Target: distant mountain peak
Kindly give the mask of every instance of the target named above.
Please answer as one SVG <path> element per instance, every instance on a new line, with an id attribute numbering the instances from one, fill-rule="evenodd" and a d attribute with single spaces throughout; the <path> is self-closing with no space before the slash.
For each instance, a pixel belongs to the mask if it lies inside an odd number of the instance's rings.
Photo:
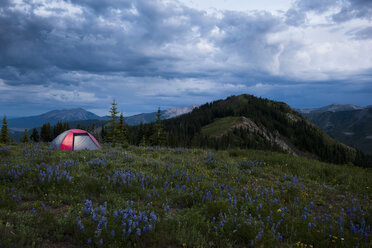
<path id="1" fill-rule="evenodd" d="M 313 108 L 295 109 L 299 112 L 305 114 L 313 113 L 332 112 L 346 111 L 363 109 L 363 107 L 351 104 L 338 104 L 334 103 L 323 107 L 317 108 Z"/>
<path id="2" fill-rule="evenodd" d="M 100 120 L 104 118 L 97 115 L 82 108 L 74 108 L 72 109 L 52 110 L 37 116 L 21 117 L 17 118 L 9 119 L 8 124 L 10 128 L 30 128 L 42 126 L 45 123 L 49 123 L 53 125 L 59 121 L 64 122 L 84 120 L 96 119 Z"/>
<path id="3" fill-rule="evenodd" d="M 183 107 L 174 107 L 170 108 L 164 112 L 163 117 L 165 119 L 167 119 L 179 116 L 180 115 L 186 114 L 190 112 L 195 108 L 199 107 L 201 105 L 194 104 L 189 106 Z"/>
<path id="4" fill-rule="evenodd" d="M 162 110 L 161 113 L 161 118 L 164 119 L 168 119 L 176 117 L 190 112 L 197 107 L 201 106 L 196 104 L 195 104 L 185 107 L 173 107 L 166 110 Z M 155 121 L 157 117 L 156 116 L 156 112 L 151 112 L 153 113 L 144 113 L 131 116 L 125 118 L 126 123 L 129 125 L 138 125 L 141 123 L 145 124 L 146 123 L 150 123 Z"/>

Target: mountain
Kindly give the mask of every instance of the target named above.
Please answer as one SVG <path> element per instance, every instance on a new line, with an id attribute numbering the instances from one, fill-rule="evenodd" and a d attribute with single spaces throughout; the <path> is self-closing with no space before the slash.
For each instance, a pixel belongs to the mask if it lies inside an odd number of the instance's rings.
<path id="1" fill-rule="evenodd" d="M 354 162 L 358 156 L 355 150 L 335 140 L 283 102 L 278 102 L 243 94 L 245 95 L 234 96 L 202 105 L 191 112 L 171 119 L 164 120 L 163 124 L 168 146 L 175 147 L 207 147 L 217 149 L 225 149 L 242 148 L 284 151 L 295 155 L 304 156 L 334 163 L 341 163 Z M 144 141 L 151 145 L 152 140 L 151 131 L 155 126 L 148 124 L 143 126 L 131 127 L 130 136 L 131 143 L 138 144 Z"/>
<path id="2" fill-rule="evenodd" d="M 200 106 L 196 104 L 185 107 L 173 107 L 169 109 L 166 110 L 162 116 L 163 119 L 168 119 L 176 117 L 181 115 L 186 114 L 190 112 L 194 109 Z"/>
<path id="3" fill-rule="evenodd" d="M 372 154 L 372 106 L 370 106 L 365 108 L 334 112 L 318 112 L 302 113 L 303 116 L 325 131 L 327 133 L 336 139 L 346 144 L 357 148 L 366 153 Z"/>
<path id="4" fill-rule="evenodd" d="M 128 125 L 133 126 L 138 125 L 141 123 L 145 124 L 148 123 L 154 122 L 156 120 L 157 116 L 156 117 L 157 112 L 154 112 L 150 113 L 143 113 L 127 117 L 125 117 L 125 121 Z M 173 107 L 169 109 L 161 111 L 162 116 L 160 117 L 163 119 L 168 119 L 176 117 L 190 112 L 194 109 L 198 107 L 200 105 L 190 105 L 192 106 L 182 107 Z"/>
<path id="5" fill-rule="evenodd" d="M 37 116 L 21 117 L 8 120 L 8 125 L 10 129 L 19 130 L 19 129 L 39 127 L 48 122 L 52 125 L 56 124 L 58 121 L 67 122 L 79 120 L 89 120 L 93 119 L 100 120 L 105 120 L 107 117 L 101 117 L 91 112 L 85 110 L 81 108 L 76 108 L 74 109 L 54 110 Z"/>
<path id="6" fill-rule="evenodd" d="M 345 111 L 354 110 L 359 110 L 364 108 L 362 107 L 350 104 L 332 104 L 330 105 L 319 108 L 313 108 L 299 109 L 295 109 L 300 113 L 305 114 L 314 113 L 333 112 Z"/>
<path id="7" fill-rule="evenodd" d="M 12 118 L 8 118 L 8 127 L 14 131 L 22 131 L 26 128 L 40 127 L 44 124 L 49 122 L 52 125 L 56 124 L 58 121 L 65 122 L 73 122 L 71 127 L 76 126 L 79 122 L 83 125 L 89 123 L 84 123 L 81 121 L 94 120 L 100 120 L 101 122 L 107 120 L 107 117 L 101 117 L 91 112 L 85 110 L 81 108 L 77 108 L 73 109 L 55 110 L 39 115 L 35 116 Z M 138 125 L 142 122 L 143 123 L 148 123 L 156 121 L 156 111 L 151 113 L 144 113 L 127 117 L 125 119 L 128 125 Z M 171 118 L 187 113 L 191 111 L 200 105 L 192 105 L 185 107 L 174 107 L 167 110 L 161 111 L 162 115 L 162 119 L 167 119 Z"/>

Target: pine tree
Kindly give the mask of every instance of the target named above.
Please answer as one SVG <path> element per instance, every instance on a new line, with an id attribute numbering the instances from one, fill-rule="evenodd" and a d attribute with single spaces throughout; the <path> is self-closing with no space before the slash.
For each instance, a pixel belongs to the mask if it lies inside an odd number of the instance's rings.
<path id="1" fill-rule="evenodd" d="M 108 123 L 108 129 L 107 140 L 113 144 L 114 145 L 118 142 L 119 136 L 120 135 L 118 125 L 118 118 L 117 114 L 118 114 L 117 108 L 117 104 L 114 99 L 112 103 L 112 105 L 110 109 L 110 115 L 107 117 L 109 118 Z"/>
<path id="2" fill-rule="evenodd" d="M 69 123 L 67 122 L 66 121 L 63 125 L 63 131 L 66 131 L 70 129 Z"/>
<path id="3" fill-rule="evenodd" d="M 32 133 L 30 137 L 31 141 L 35 142 L 39 142 L 40 139 L 39 134 L 36 128 L 33 128 L 33 129 Z"/>
<path id="4" fill-rule="evenodd" d="M 49 121 L 48 123 L 43 125 L 41 129 L 40 138 L 41 141 L 43 142 L 47 142 L 51 141 L 51 129 Z"/>
<path id="5" fill-rule="evenodd" d="M 58 121 L 56 125 L 53 126 L 53 137 L 51 138 L 54 138 L 58 136 L 60 134 L 65 131 L 64 128 L 63 123 L 59 121 Z"/>
<path id="6" fill-rule="evenodd" d="M 21 140 L 22 143 L 28 143 L 29 141 L 29 139 L 27 129 L 25 129 L 24 132 L 24 134 Z"/>
<path id="7" fill-rule="evenodd" d="M 146 147 L 147 144 L 145 134 L 144 136 L 143 134 L 142 139 L 139 145 L 139 146 Z"/>
<path id="8" fill-rule="evenodd" d="M 161 114 L 160 107 L 159 107 L 156 115 L 157 117 L 155 124 L 155 131 L 152 136 L 152 141 L 154 145 L 164 145 L 165 143 L 165 135 L 163 132 L 163 127 L 161 118 Z"/>
<path id="9" fill-rule="evenodd" d="M 101 129 L 101 133 L 100 135 L 101 139 L 100 141 L 102 142 L 107 141 L 107 134 L 106 127 L 104 124 Z"/>
<path id="10" fill-rule="evenodd" d="M 92 126 L 92 135 L 97 139 L 98 138 L 97 131 L 96 123 L 93 123 Z"/>
<path id="11" fill-rule="evenodd" d="M 8 126 L 6 118 L 6 117 L 4 114 L 3 123 L 1 128 L 0 137 L 0 143 L 8 143 L 10 142 L 8 130 Z"/>
<path id="12" fill-rule="evenodd" d="M 142 142 L 144 137 L 145 137 L 145 132 L 143 123 L 141 122 L 139 126 L 139 127 L 136 138 L 136 143 L 134 144 L 138 145 L 141 145 Z"/>
<path id="13" fill-rule="evenodd" d="M 124 147 L 128 147 L 129 143 L 128 142 L 128 132 L 126 124 L 124 121 L 123 113 L 120 114 L 118 129 L 119 131 L 119 141 L 123 146 Z"/>

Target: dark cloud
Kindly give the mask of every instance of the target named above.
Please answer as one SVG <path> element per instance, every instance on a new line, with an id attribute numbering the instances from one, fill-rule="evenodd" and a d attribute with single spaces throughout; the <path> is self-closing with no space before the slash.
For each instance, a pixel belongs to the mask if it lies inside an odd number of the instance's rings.
<path id="1" fill-rule="evenodd" d="M 281 22 L 279 18 L 265 12 L 246 14 L 234 12 L 225 12 L 222 19 L 180 5 L 168 4 L 158 1 L 73 1 L 66 3 L 65 9 L 48 7 L 46 1 L 38 4 L 24 3 L 27 10 L 17 10 L 13 4 L 3 5 L 0 26 L 6 27 L 0 30 L 0 75 L 7 84 L 18 84 L 31 83 L 47 84 L 51 81 L 65 83 L 58 75 L 71 71 L 83 71 L 100 74 L 105 73 L 123 73 L 127 76 L 160 76 L 165 78 L 180 77 L 201 77 L 219 74 L 219 68 L 210 68 L 208 58 L 219 64 L 225 63 L 227 54 L 235 54 L 237 59 L 241 59 L 243 64 L 255 70 L 265 70 L 265 65 L 277 51 L 277 46 L 265 44 L 265 34 L 276 31 Z M 214 44 L 221 50 L 213 56 L 207 51 L 212 52 Z M 220 37 L 212 34 L 215 28 L 224 35 Z M 40 15 L 38 11 L 42 8 L 47 14 Z"/>
<path id="2" fill-rule="evenodd" d="M 109 105 L 114 96 L 128 107 L 144 105 L 142 109 L 149 109 L 156 105 L 175 103 L 181 105 L 204 102 L 234 94 L 256 90 L 257 94 L 261 92 L 270 92 L 270 84 L 259 84 L 271 81 L 280 84 L 297 84 L 292 78 L 305 75 L 300 81 L 313 80 L 312 70 L 317 62 L 311 61 L 318 51 L 306 50 L 309 46 L 298 37 L 292 40 L 282 35 L 293 26 L 306 26 L 307 12 L 324 13 L 330 8 L 335 7 L 352 14 L 353 18 L 366 18 L 367 14 L 358 10 L 356 6 L 361 5 L 363 1 L 302 1 L 297 1 L 294 7 L 286 12 L 284 17 L 263 11 L 240 12 L 236 11 L 220 11 L 216 13 L 208 13 L 186 7 L 177 1 L 145 0 L 101 0 L 84 0 L 56 1 L 52 0 L 30 1 L 16 1 L 2 0 L 0 5 L 0 106 L 5 110 L 10 102 L 15 103 L 21 99 L 23 105 L 36 106 L 37 102 L 44 107 L 52 104 L 57 108 L 65 106 L 86 106 L 93 105 L 98 109 Z M 359 39 L 368 39 L 370 29 L 361 30 L 352 34 Z"/>
<path id="3" fill-rule="evenodd" d="M 333 7 L 340 3 L 340 1 L 338 0 L 310 0 L 312 1 L 306 0 L 298 0 L 296 3 L 297 7 L 301 10 L 306 12 L 309 11 L 313 11 L 316 13 L 322 13 L 326 12 L 329 8 Z"/>
<path id="4" fill-rule="evenodd" d="M 357 18 L 362 19 L 372 20 L 372 1 L 368 0 L 350 0 L 342 3 L 340 12 L 337 13 L 332 16 L 332 19 L 337 22 L 342 22 Z"/>
<path id="5" fill-rule="evenodd" d="M 286 12 L 285 17 L 286 15 L 286 24 L 290 25 L 291 26 L 299 26 L 305 23 L 306 21 L 306 13 L 302 11 L 300 11 L 296 9 L 290 9 Z"/>
<path id="6" fill-rule="evenodd" d="M 35 74 L 34 70 L 40 70 L 40 83 L 45 82 L 42 78 L 50 68 L 58 68 L 61 72 L 73 70 L 99 73 L 112 72 L 124 72 L 130 75 L 155 75 L 171 73 L 167 71 L 168 66 L 181 58 L 168 52 L 166 46 L 175 44 L 181 48 L 193 42 L 193 28 L 198 28 L 201 36 L 210 31 L 212 21 L 199 12 L 188 8 L 162 4 L 158 1 L 137 1 L 133 2 L 125 1 L 76 1 L 74 7 L 82 12 L 72 16 L 62 16 L 59 9 L 47 9 L 52 13 L 48 16 L 41 16 L 36 14 L 37 8 L 43 7 L 41 3 L 37 6 L 27 3 L 28 11 L 15 10 L 11 3 L 3 4 L 0 19 L 0 55 L 0 63 L 3 79 L 8 83 L 24 79 L 20 75 Z"/>
<path id="7" fill-rule="evenodd" d="M 326 12 L 331 9 L 338 9 L 340 10 L 329 17 L 335 22 L 344 22 L 349 20 L 358 18 L 359 19 L 363 19 L 372 20 L 372 0 L 311 0 L 313 1 L 305 0 L 298 0 L 294 5 L 294 9 L 305 13 L 311 11 L 320 14 Z"/>
<path id="8" fill-rule="evenodd" d="M 352 35 L 353 37 L 353 39 L 359 40 L 363 40 L 372 39 L 372 26 L 368 27 L 365 28 L 361 29 L 360 29 L 356 31 L 347 32 L 346 34 L 348 35 Z"/>

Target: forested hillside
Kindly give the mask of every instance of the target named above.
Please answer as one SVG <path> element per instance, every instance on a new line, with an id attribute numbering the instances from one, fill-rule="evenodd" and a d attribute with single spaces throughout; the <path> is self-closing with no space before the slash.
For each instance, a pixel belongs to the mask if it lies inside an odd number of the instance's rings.
<path id="1" fill-rule="evenodd" d="M 291 108 L 287 104 L 244 94 L 246 95 L 232 96 L 224 100 L 220 100 L 205 104 L 194 110 L 190 113 L 179 117 L 163 121 L 165 145 L 173 147 L 206 147 L 218 149 L 237 148 L 250 148 L 257 149 L 283 151 L 298 155 L 310 157 L 333 163 L 359 163 L 363 155 L 355 150 L 334 140 Z M 154 129 L 154 123 L 130 128 L 130 143 L 138 145 L 145 143 L 151 145 L 151 135 Z M 226 117 L 240 117 L 230 119 Z M 212 129 L 211 134 L 207 131 Z"/>
<path id="2" fill-rule="evenodd" d="M 357 148 L 361 150 L 366 153 L 372 154 L 372 107 L 368 107 L 366 108 L 353 110 L 332 112 L 331 111 L 321 112 L 307 113 L 303 113 L 303 116 L 318 126 L 328 134 L 340 141 L 346 144 Z"/>

